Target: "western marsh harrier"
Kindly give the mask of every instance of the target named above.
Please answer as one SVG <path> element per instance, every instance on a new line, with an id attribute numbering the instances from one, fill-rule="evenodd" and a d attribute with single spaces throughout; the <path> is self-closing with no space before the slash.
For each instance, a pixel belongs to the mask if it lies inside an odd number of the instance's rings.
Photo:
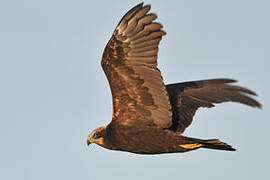
<path id="1" fill-rule="evenodd" d="M 117 26 L 104 51 L 101 63 L 110 85 L 113 99 L 113 113 L 112 120 L 108 125 L 98 128 L 91 132 L 87 140 L 88 145 L 94 143 L 108 149 L 125 151 L 142 154 L 155 154 L 164 153 L 185 152 L 200 148 L 204 148 L 233 151 L 236 150 L 229 145 L 217 139 L 209 139 L 205 140 L 183 136 L 182 134 L 186 128 L 190 125 L 197 109 L 201 107 L 213 107 L 215 103 L 230 102 L 230 101 L 245 104 L 252 107 L 262 107 L 259 103 L 248 95 L 257 95 L 253 92 L 245 88 L 230 84 L 237 81 L 230 79 L 213 79 L 187 82 L 165 85 L 162 78 L 160 70 L 157 67 L 157 56 L 159 43 L 165 34 L 160 23 L 153 22 L 158 16 L 153 13 L 148 13 L 150 9 L 150 5 L 144 6 L 142 2 L 126 13 Z"/>

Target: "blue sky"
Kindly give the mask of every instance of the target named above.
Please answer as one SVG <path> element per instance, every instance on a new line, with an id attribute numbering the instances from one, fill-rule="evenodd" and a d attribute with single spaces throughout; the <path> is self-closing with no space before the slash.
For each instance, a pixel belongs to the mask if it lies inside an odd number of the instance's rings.
<path id="1" fill-rule="evenodd" d="M 148 156 L 107 150 L 96 145 L 86 146 L 88 133 L 97 127 L 110 123 L 112 111 L 111 96 L 108 83 L 100 65 L 101 56 L 104 48 L 119 20 L 129 9 L 141 1 L 129 1 L 95 1 L 79 0 L 75 1 L 53 0 L 42 1 L 26 0 L 13 0 L 0 2 L 0 46 L 1 50 L 0 57 L 0 137 L 1 144 L 0 157 L 0 179 L 44 180 L 49 179 L 129 179 L 209 179 L 267 179 L 269 168 L 269 109 L 269 72 L 270 46 L 269 1 L 230 0 L 224 1 L 211 0 L 201 1 L 145 1 L 146 4 L 152 4 L 152 11 L 158 14 L 158 21 L 162 23 L 167 34 L 161 41 L 159 55 L 159 66 L 166 83 L 214 78 L 233 78 L 239 80 L 238 85 L 250 88 L 259 94 L 258 99 L 263 105 L 263 110 L 254 109 L 240 104 L 230 103 L 219 105 L 211 109 L 199 109 L 192 124 L 184 134 L 188 136 L 200 138 L 217 138 L 236 147 L 237 152 L 226 152 L 203 149 L 183 154 L 168 154 Z"/>

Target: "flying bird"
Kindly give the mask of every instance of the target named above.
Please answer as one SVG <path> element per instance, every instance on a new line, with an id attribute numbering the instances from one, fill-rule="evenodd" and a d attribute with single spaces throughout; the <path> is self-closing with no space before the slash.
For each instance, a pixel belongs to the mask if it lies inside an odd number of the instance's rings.
<path id="1" fill-rule="evenodd" d="M 154 154 L 167 153 L 186 152 L 200 148 L 235 151 L 231 146 L 217 139 L 205 139 L 193 138 L 182 135 L 185 130 L 192 122 L 193 117 L 198 108 L 203 107 L 212 108 L 215 103 L 230 102 L 238 102 L 253 107 L 261 107 L 260 103 L 247 95 L 256 95 L 253 91 L 231 84 L 237 81 L 230 79 L 213 79 L 187 82 L 165 85 L 160 71 L 157 67 L 158 44 L 166 33 L 162 30 L 163 26 L 159 23 L 154 21 L 158 16 L 153 13 L 149 13 L 150 5 L 144 5 L 140 3 L 127 12 L 118 24 L 105 48 L 101 63 L 110 85 L 113 102 L 113 110 L 112 121 L 107 125 L 96 129 L 89 134 L 87 141 L 88 144 L 95 143 L 107 149 L 125 151 L 141 154 Z"/>

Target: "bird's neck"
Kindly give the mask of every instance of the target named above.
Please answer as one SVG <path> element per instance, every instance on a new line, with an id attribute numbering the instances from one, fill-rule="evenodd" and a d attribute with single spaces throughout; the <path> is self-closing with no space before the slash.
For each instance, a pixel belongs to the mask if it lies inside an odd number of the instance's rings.
<path id="1" fill-rule="evenodd" d="M 98 138 L 100 139 L 95 143 L 105 148 L 115 150 L 119 149 L 114 145 L 112 138 L 113 140 L 110 130 L 111 129 L 107 127 L 109 126 L 105 126 L 103 130 L 103 134 L 102 132 L 103 137 L 102 138 Z"/>

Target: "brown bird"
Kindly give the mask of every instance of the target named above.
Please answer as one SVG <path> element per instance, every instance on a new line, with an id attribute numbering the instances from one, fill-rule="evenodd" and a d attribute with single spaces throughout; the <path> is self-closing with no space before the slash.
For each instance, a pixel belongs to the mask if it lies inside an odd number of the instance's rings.
<path id="1" fill-rule="evenodd" d="M 91 132 L 87 140 L 87 144 L 95 143 L 107 149 L 125 151 L 142 154 L 155 154 L 164 153 L 185 152 L 201 148 L 235 151 L 231 146 L 217 139 L 209 139 L 205 140 L 187 137 L 182 135 L 184 131 L 191 123 L 196 111 L 199 107 L 213 107 L 215 103 L 229 102 L 229 101 L 242 103 L 252 107 L 261 107 L 260 103 L 246 95 L 257 95 L 253 92 L 245 88 L 230 84 L 237 81 L 230 79 L 214 79 L 188 82 L 164 85 L 160 70 L 157 67 L 157 60 L 158 46 L 162 36 L 166 34 L 162 29 L 162 24 L 153 21 L 158 17 L 153 13 L 148 13 L 150 9 L 150 5 L 144 6 L 142 2 L 126 13 L 117 26 L 104 51 L 101 63 L 110 85 L 113 99 L 113 112 L 112 121 L 106 126 L 98 128 Z"/>

